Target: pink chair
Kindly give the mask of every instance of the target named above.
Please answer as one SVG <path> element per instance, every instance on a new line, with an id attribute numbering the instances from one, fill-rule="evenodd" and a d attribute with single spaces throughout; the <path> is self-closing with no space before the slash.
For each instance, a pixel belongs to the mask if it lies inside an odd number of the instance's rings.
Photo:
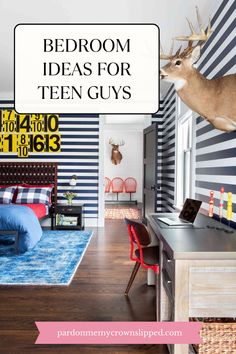
<path id="1" fill-rule="evenodd" d="M 119 200 L 118 195 L 119 197 L 119 193 L 123 193 L 124 189 L 124 183 L 123 179 L 119 177 L 114 177 L 116 178 L 113 178 L 111 182 L 112 192 L 117 194 L 117 201 Z"/>
<path id="2" fill-rule="evenodd" d="M 129 177 L 125 179 L 124 184 L 125 192 L 130 194 L 130 201 L 132 201 L 132 193 L 136 193 L 137 187 L 137 183 L 136 179 L 132 177 Z"/>
<path id="3" fill-rule="evenodd" d="M 111 180 L 107 177 L 105 177 L 105 193 L 109 193 L 110 192 L 111 184 Z"/>

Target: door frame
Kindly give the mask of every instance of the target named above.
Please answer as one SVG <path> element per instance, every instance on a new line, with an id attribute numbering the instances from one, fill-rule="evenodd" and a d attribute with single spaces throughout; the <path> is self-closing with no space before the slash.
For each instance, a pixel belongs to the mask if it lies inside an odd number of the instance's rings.
<path id="1" fill-rule="evenodd" d="M 104 128 L 105 124 L 104 124 L 106 117 L 106 115 L 102 114 L 104 115 L 99 115 L 99 164 L 98 168 L 99 172 L 98 181 L 98 212 L 97 227 L 104 227 L 105 223 L 105 188 L 104 179 L 105 175 L 104 171 L 105 155 L 104 157 L 105 151 Z M 143 131 L 149 128 L 149 127 L 151 123 L 151 115 L 144 115 L 144 121 L 143 125 L 148 127 L 143 130 Z M 139 131 L 142 132 L 142 126 Z"/>
<path id="2" fill-rule="evenodd" d="M 156 212 L 157 206 L 157 192 L 158 186 L 157 181 L 158 153 L 158 143 L 157 145 L 158 133 L 157 134 L 158 125 L 156 121 L 149 126 L 143 130 L 143 164 L 144 166 L 145 154 L 145 134 L 146 134 L 154 130 L 155 131 L 155 135 L 156 147 L 154 151 L 155 155 L 155 162 L 156 160 L 155 167 L 155 187 L 156 185 L 155 192 L 155 197 L 154 208 L 154 212 Z M 144 184 L 145 178 L 144 173 L 145 175 L 145 170 L 143 167 L 143 207 L 142 209 L 143 213 L 143 218 L 146 219 L 145 214 L 145 207 L 144 188 Z"/>
<path id="3" fill-rule="evenodd" d="M 98 180 L 98 217 L 97 226 L 100 227 L 104 227 L 105 221 L 105 200 L 104 179 L 104 122 L 105 116 L 100 114 L 99 119 L 99 153 Z"/>

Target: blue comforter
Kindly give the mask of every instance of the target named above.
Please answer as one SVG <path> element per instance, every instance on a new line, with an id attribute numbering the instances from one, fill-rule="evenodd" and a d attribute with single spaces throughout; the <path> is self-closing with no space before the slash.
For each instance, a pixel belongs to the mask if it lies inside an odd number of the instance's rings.
<path id="1" fill-rule="evenodd" d="M 36 216 L 33 211 L 29 208 L 25 206 L 13 205 L 0 205 L 0 235 L 2 230 L 9 231 L 18 231 L 19 236 L 18 243 L 18 253 L 24 253 L 29 249 L 33 248 L 40 239 L 42 235 L 42 229 L 38 220 Z"/>

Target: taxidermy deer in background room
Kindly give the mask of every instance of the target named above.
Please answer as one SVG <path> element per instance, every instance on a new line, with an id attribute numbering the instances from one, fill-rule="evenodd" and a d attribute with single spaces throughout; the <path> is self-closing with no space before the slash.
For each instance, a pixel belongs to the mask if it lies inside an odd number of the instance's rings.
<path id="1" fill-rule="evenodd" d="M 212 124 L 216 128 L 223 131 L 230 132 L 236 130 L 236 74 L 228 75 L 214 79 L 207 79 L 192 65 L 199 60 L 202 43 L 207 41 L 212 32 L 210 21 L 206 32 L 202 25 L 198 10 L 196 7 L 198 24 L 200 29 L 200 34 L 196 33 L 192 24 L 188 19 L 188 21 L 191 32 L 190 36 L 179 36 L 174 39 L 184 41 L 188 41 L 188 46 L 182 52 L 180 47 L 174 55 L 172 54 L 174 41 L 172 43 L 172 47 L 169 55 L 164 55 L 163 50 L 160 57 L 165 60 L 169 60 L 169 63 L 162 67 L 160 71 L 160 79 L 174 83 L 177 93 L 184 103 L 188 105 L 190 109 L 196 112 Z M 193 46 L 193 41 L 198 41 L 198 45 Z"/>
<path id="2" fill-rule="evenodd" d="M 122 140 L 119 144 L 116 144 L 112 141 L 114 140 L 110 138 L 109 140 L 109 144 L 112 146 L 111 159 L 112 163 L 116 165 L 120 163 L 122 159 L 122 155 L 120 151 L 119 152 L 119 147 L 124 145 L 126 143 Z"/>

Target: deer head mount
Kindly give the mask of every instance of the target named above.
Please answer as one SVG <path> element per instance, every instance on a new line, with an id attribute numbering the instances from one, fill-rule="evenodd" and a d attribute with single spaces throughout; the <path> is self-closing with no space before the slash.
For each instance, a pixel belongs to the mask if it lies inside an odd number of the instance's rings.
<path id="1" fill-rule="evenodd" d="M 111 158 L 112 163 L 115 165 L 120 164 L 120 163 L 122 159 L 122 155 L 120 151 L 119 152 L 119 147 L 124 145 L 126 143 L 122 140 L 119 144 L 114 142 L 112 138 L 109 139 L 109 143 L 112 147 Z"/>
<path id="2" fill-rule="evenodd" d="M 202 46 L 208 39 L 212 32 L 210 20 L 206 31 L 204 30 L 198 9 L 196 6 L 197 19 L 200 33 L 196 32 L 191 22 L 187 19 L 191 32 L 189 36 L 176 36 L 172 42 L 171 50 L 169 54 L 164 54 L 162 48 L 160 58 L 164 60 L 169 60 L 169 63 L 162 67 L 160 71 L 160 79 L 174 83 L 177 93 L 180 97 L 191 109 L 199 114 L 208 121 L 216 128 L 223 131 L 230 132 L 236 130 L 236 74 L 228 75 L 214 79 L 207 79 L 192 65 L 199 60 Z M 173 55 L 174 40 L 183 41 L 188 41 L 188 45 L 185 49 L 179 48 Z M 193 45 L 193 41 L 198 41 L 198 45 Z"/>

